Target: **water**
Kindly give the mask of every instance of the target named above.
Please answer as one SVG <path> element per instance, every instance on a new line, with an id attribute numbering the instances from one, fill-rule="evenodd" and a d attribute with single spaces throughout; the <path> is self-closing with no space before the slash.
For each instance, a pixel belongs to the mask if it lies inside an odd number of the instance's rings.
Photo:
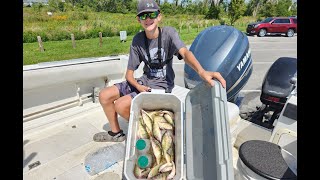
<path id="1" fill-rule="evenodd" d="M 99 149 L 94 152 L 87 155 L 85 159 L 85 164 L 84 162 L 86 172 L 91 175 L 91 176 L 101 172 L 118 162 L 124 160 L 125 152 L 125 148 L 124 144 L 120 143 L 119 144 L 115 144 L 110 146 L 103 147 Z"/>

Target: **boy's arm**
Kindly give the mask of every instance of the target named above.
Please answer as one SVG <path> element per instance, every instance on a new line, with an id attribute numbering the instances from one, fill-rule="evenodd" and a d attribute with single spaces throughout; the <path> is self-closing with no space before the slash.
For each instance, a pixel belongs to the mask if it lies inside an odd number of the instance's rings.
<path id="1" fill-rule="evenodd" d="M 219 80 L 222 85 L 225 89 L 226 87 L 226 82 L 219 72 L 211 72 L 204 70 L 200 63 L 199 62 L 195 57 L 194 54 L 185 47 L 179 49 L 179 53 L 183 58 L 186 63 L 197 72 L 202 79 L 206 81 L 213 86 L 214 85 L 213 78 Z"/>
<path id="2" fill-rule="evenodd" d="M 146 86 L 142 85 L 139 84 L 134 77 L 134 71 L 129 69 L 127 69 L 125 79 L 126 77 L 126 80 L 140 92 L 145 92 L 149 90 L 150 88 Z"/>

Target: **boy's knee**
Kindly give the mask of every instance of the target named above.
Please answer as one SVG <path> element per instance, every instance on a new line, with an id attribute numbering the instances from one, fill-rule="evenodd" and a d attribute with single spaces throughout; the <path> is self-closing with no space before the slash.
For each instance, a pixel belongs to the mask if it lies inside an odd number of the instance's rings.
<path id="1" fill-rule="evenodd" d="M 120 113 L 123 112 L 129 112 L 130 110 L 130 102 L 118 100 L 116 101 L 115 102 L 115 108 L 116 112 Z"/>
<path id="2" fill-rule="evenodd" d="M 99 100 L 101 104 L 109 103 L 114 101 L 115 99 L 115 97 L 114 99 L 115 95 L 113 91 L 111 90 L 113 89 L 107 88 L 102 90 L 99 93 Z"/>
<path id="3" fill-rule="evenodd" d="M 122 112 L 124 108 L 123 104 L 118 101 L 115 101 L 115 108 L 116 112 Z"/>
<path id="4" fill-rule="evenodd" d="M 111 97 L 108 96 L 107 90 L 101 90 L 99 93 L 99 100 L 101 104 L 103 104 L 107 102 L 109 101 L 107 100 Z"/>

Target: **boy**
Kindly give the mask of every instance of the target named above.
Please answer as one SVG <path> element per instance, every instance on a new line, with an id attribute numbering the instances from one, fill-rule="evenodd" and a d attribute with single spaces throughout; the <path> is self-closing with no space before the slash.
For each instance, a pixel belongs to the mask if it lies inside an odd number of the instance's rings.
<path id="1" fill-rule="evenodd" d="M 176 30 L 171 27 L 166 27 L 160 28 L 158 25 L 162 18 L 158 4 L 152 0 L 139 0 L 137 8 L 137 20 L 145 30 L 135 35 L 130 48 L 130 54 L 126 74 L 126 81 L 119 83 L 101 90 L 99 97 L 100 103 L 109 121 L 111 131 L 98 133 L 93 136 L 94 141 L 103 142 L 120 142 L 125 140 L 125 135 L 119 126 L 118 119 L 118 114 L 127 120 L 129 120 L 131 101 L 138 93 L 150 91 L 152 89 L 163 89 L 167 92 L 171 92 L 174 86 L 174 79 L 175 75 L 172 66 L 172 59 L 174 55 L 182 57 L 188 65 L 192 67 L 199 75 L 202 79 L 213 86 L 213 78 L 217 79 L 225 89 L 226 85 L 226 82 L 219 72 L 209 72 L 204 70 L 195 57 L 192 52 L 187 49 L 185 45 L 181 40 Z M 143 60 L 145 64 L 142 77 L 135 79 L 133 75 L 135 71 Z"/>

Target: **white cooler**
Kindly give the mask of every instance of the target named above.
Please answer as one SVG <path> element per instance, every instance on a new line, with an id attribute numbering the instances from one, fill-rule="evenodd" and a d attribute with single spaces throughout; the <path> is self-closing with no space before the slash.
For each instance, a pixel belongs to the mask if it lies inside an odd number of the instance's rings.
<path id="1" fill-rule="evenodd" d="M 138 120 L 141 109 L 150 110 L 154 110 L 165 109 L 173 111 L 175 116 L 175 156 L 176 174 L 173 179 L 179 179 L 230 180 L 234 180 L 234 176 L 232 162 L 232 153 L 231 138 L 228 120 L 227 99 L 226 92 L 219 82 L 215 80 L 215 86 L 211 87 L 201 83 L 188 92 L 185 103 L 172 93 L 150 92 L 144 92 L 137 95 L 132 101 L 126 146 L 126 150 L 124 164 L 124 178 L 131 180 L 136 179 L 133 173 L 133 169 L 137 159 L 137 154 L 135 146 L 137 139 Z"/>

